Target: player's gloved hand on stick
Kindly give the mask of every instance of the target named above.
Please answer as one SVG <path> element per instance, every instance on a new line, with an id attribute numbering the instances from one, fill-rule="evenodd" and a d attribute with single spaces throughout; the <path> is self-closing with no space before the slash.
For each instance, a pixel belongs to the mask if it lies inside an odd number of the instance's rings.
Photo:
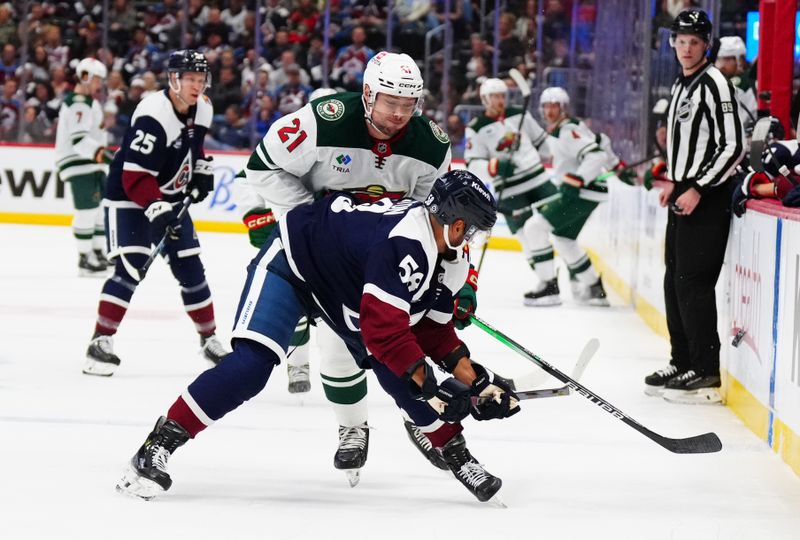
<path id="1" fill-rule="evenodd" d="M 508 178 L 514 174 L 515 166 L 513 161 L 507 159 L 491 158 L 488 164 L 488 172 L 492 178 Z"/>
<path id="2" fill-rule="evenodd" d="M 209 156 L 198 159 L 195 162 L 191 180 L 189 184 L 189 191 L 194 190 L 193 197 L 193 202 L 200 202 L 206 198 L 213 189 L 214 185 L 213 167 L 212 163 L 213 157 Z"/>
<path id="3" fill-rule="evenodd" d="M 477 420 L 486 420 L 507 418 L 519 412 L 519 399 L 506 380 L 498 376 L 478 363 L 472 362 L 472 366 L 478 377 L 472 382 L 472 395 L 478 397 L 469 413 Z"/>
<path id="4" fill-rule="evenodd" d="M 410 394 L 417 400 L 426 401 L 437 413 L 440 419 L 447 422 L 457 422 L 462 420 L 470 414 L 471 404 L 471 388 L 458 380 L 438 366 L 433 361 L 426 357 L 413 365 L 406 374 L 409 384 Z M 421 367 L 424 372 L 424 378 L 421 386 L 411 377 Z"/>
<path id="5" fill-rule="evenodd" d="M 559 189 L 563 200 L 568 201 L 573 201 L 579 198 L 580 190 L 584 185 L 583 178 L 577 175 L 570 174 L 566 174 L 563 179 Z"/>
<path id="6" fill-rule="evenodd" d="M 110 164 L 113 160 L 115 153 L 114 151 L 107 148 L 100 146 L 96 152 L 95 157 L 95 162 L 101 164 Z"/>
<path id="7" fill-rule="evenodd" d="M 638 177 L 636 171 L 630 168 L 627 168 L 627 165 L 624 160 L 620 160 L 616 167 L 614 169 L 615 174 L 619 179 L 627 184 L 631 185 L 635 185 Z"/>
<path id="8" fill-rule="evenodd" d="M 477 307 L 477 289 L 478 273 L 471 264 L 468 275 L 465 283 L 457 294 L 454 306 L 454 314 L 453 321 L 454 325 L 458 330 L 462 330 L 471 324 L 470 314 L 474 314 Z"/>
<path id="9" fill-rule="evenodd" d="M 252 246 L 260 249 L 264 244 L 277 225 L 277 221 L 271 209 L 260 208 L 256 208 L 244 214 L 243 221 L 248 230 L 249 240 Z"/>
<path id="10" fill-rule="evenodd" d="M 153 202 L 145 209 L 144 214 L 150 222 L 150 227 L 151 239 L 154 244 L 158 244 L 165 235 L 168 241 L 178 239 L 180 235 L 181 224 L 171 204 L 167 201 L 159 200 Z"/>
<path id="11" fill-rule="evenodd" d="M 659 161 L 644 173 L 643 184 L 646 189 L 649 190 L 653 187 L 653 181 L 668 181 L 666 174 L 667 166 L 665 161 Z"/>
<path id="12" fill-rule="evenodd" d="M 741 182 L 737 183 L 732 193 L 731 208 L 736 217 L 742 217 L 746 211 L 746 204 L 749 197 L 746 191 L 746 184 L 743 179 Z"/>

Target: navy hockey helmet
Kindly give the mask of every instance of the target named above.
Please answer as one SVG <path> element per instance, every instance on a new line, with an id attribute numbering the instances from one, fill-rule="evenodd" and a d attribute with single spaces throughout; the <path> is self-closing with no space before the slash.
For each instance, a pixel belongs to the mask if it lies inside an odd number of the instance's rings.
<path id="1" fill-rule="evenodd" d="M 176 92 L 180 90 L 180 78 L 183 73 L 193 72 L 206 74 L 206 87 L 210 87 L 211 83 L 211 79 L 210 66 L 207 59 L 201 52 L 191 49 L 184 49 L 172 52 L 168 57 L 166 70 L 169 77 L 170 85 Z M 170 73 L 176 73 L 176 87 L 174 87 Z"/>
<path id="2" fill-rule="evenodd" d="M 680 34 L 690 34 L 698 36 L 707 43 L 710 43 L 712 31 L 712 24 L 708 16 L 705 11 L 697 9 L 688 9 L 679 13 L 673 21 L 670 28 L 672 42 Z"/>
<path id="3" fill-rule="evenodd" d="M 497 204 L 493 196 L 478 177 L 466 170 L 452 170 L 437 178 L 430 193 L 424 203 L 429 212 L 434 215 L 438 222 L 447 228 L 459 219 L 465 221 L 465 242 L 470 242 L 479 231 L 489 232 L 496 222 Z M 455 246 L 450 246 L 446 236 L 447 245 L 455 250 Z"/>

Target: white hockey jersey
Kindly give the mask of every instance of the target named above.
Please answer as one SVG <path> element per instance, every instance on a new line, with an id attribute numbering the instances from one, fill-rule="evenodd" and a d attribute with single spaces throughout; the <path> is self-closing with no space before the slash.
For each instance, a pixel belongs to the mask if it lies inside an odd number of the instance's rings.
<path id="1" fill-rule="evenodd" d="M 74 177 L 93 173 L 98 171 L 107 172 L 109 166 L 96 163 L 95 158 L 98 149 L 107 145 L 107 133 L 103 128 L 103 114 L 100 104 L 89 96 L 75 93 L 68 93 L 65 98 L 60 108 L 55 145 L 56 162 L 61 180 L 69 180 Z"/>
<path id="2" fill-rule="evenodd" d="M 315 100 L 294 113 L 284 116 L 274 124 L 253 152 L 247 164 L 242 182 L 251 188 L 239 204 L 244 212 L 257 207 L 270 207 L 279 217 L 298 205 L 311 202 L 321 194 L 333 191 L 347 191 L 353 193 L 364 203 L 383 197 L 393 198 L 410 197 L 421 201 L 428 195 L 435 179 L 449 169 L 451 155 L 449 137 L 436 123 L 423 116 L 412 117 L 405 130 L 390 140 L 377 140 L 370 137 L 366 126 L 360 93 L 340 93 Z"/>

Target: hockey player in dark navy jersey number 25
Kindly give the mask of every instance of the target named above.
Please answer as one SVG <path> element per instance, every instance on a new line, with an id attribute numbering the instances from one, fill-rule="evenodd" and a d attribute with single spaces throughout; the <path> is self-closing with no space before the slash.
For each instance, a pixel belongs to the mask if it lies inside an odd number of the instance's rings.
<path id="1" fill-rule="evenodd" d="M 180 286 L 183 303 L 199 334 L 203 355 L 215 364 L 227 352 L 215 336 L 216 326 L 211 296 L 200 257 L 200 245 L 189 213 L 178 219 L 183 199 L 191 192 L 194 202 L 202 201 L 214 187 L 211 158 L 204 155 L 203 140 L 213 116 L 212 105 L 203 93 L 210 83 L 209 65 L 205 57 L 197 51 L 181 50 L 170 54 L 167 66 L 169 89 L 151 95 L 141 101 L 133 113 L 131 124 L 110 167 L 105 205 L 108 258 L 116 263 L 114 275 L 105 282 L 100 298 L 95 332 L 88 348 L 84 374 L 111 376 L 121 361 L 113 352 L 112 338 L 125 314 L 141 276 L 139 271 L 153 248 L 166 235 L 167 240 L 162 252 Z"/>
<path id="2" fill-rule="evenodd" d="M 317 202 L 290 210 L 249 266 L 233 332 L 233 352 L 214 367 L 197 377 L 159 420 L 116 487 L 119 491 L 148 499 L 170 488 L 172 481 L 166 470 L 168 459 L 177 448 L 263 389 L 274 367 L 284 360 L 296 323 L 303 316 L 326 322 L 345 343 L 359 365 L 371 368 L 383 388 L 419 427 L 439 426 L 426 433 L 456 478 L 481 501 L 490 500 L 501 487 L 501 480 L 487 472 L 467 450 L 460 421 L 470 414 L 477 420 L 505 418 L 519 411 L 518 399 L 507 383 L 471 359 L 466 345 L 457 338 L 452 321 L 455 296 L 467 277 L 469 263 L 464 247 L 474 236 L 490 231 L 496 219 L 496 202 L 479 179 L 467 171 L 450 171 L 438 178 L 424 204 L 407 198 L 396 202 L 387 198 L 361 206 L 351 193 L 336 192 Z"/>

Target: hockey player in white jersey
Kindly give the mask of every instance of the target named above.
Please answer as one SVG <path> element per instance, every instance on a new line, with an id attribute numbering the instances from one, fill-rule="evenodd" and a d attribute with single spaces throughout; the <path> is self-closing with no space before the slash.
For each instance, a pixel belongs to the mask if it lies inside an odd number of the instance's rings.
<path id="1" fill-rule="evenodd" d="M 536 236 L 531 237 L 531 229 L 528 224 L 536 209 L 558 197 L 558 191 L 541 161 L 538 150 L 543 147 L 548 136 L 546 131 L 538 124 L 528 112 L 516 107 L 506 107 L 507 87 L 503 80 L 491 78 L 484 81 L 480 88 L 480 96 L 485 109 L 484 113 L 471 121 L 466 130 L 466 147 L 464 156 L 469 170 L 494 187 L 498 200 L 499 210 L 505 217 L 508 227 L 520 241 L 529 264 L 536 271 L 539 265 L 552 260 L 552 247 L 538 245 Z"/>
<path id="2" fill-rule="evenodd" d="M 726 78 L 730 80 L 733 85 L 739 107 L 739 118 L 747 133 L 752 129 L 757 119 L 757 111 L 758 107 L 754 82 L 750 78 L 746 68 L 745 58 L 746 54 L 745 42 L 739 36 L 725 36 L 720 38 L 720 44 L 717 54 L 715 65 Z"/>
<path id="3" fill-rule="evenodd" d="M 577 238 L 589 216 L 599 203 L 607 199 L 606 173 L 620 167 L 620 160 L 610 149 L 610 141 L 593 133 L 582 121 L 568 115 L 569 97 L 565 90 L 559 87 L 551 87 L 544 90 L 540 97 L 542 114 L 550 132 L 547 142 L 552 158 L 552 170 L 555 181 L 559 184 L 559 195 L 539 207 L 537 213 L 527 224 L 533 249 L 542 255 L 534 268 L 541 282 L 540 287 L 526 294 L 526 305 L 557 305 L 561 303 L 558 283 L 553 261 L 553 245 L 567 265 L 575 301 L 580 303 L 604 307 L 609 305 L 601 279 L 594 269 L 588 255 L 577 243 Z M 552 234 L 553 244 L 548 241 Z"/>
<path id="4" fill-rule="evenodd" d="M 395 199 L 409 197 L 421 201 L 428 195 L 435 179 L 449 168 L 450 160 L 449 138 L 435 122 L 422 115 L 423 81 L 416 63 L 409 55 L 380 52 L 371 59 L 364 73 L 362 93 L 339 93 L 316 99 L 296 112 L 277 121 L 252 153 L 242 181 L 249 187 L 244 219 L 253 246 L 260 247 L 274 228 L 277 219 L 291 209 L 335 190 L 348 191 L 364 202 L 384 197 Z M 365 464 L 368 450 L 367 384 L 365 371 L 355 364 L 351 355 L 328 327 L 319 325 L 316 336 L 321 356 L 320 370 L 325 395 L 332 404 L 339 427 L 339 447 L 334 458 L 334 467 L 351 472 L 351 483 L 357 482 L 356 471 Z M 310 385 L 307 343 L 309 336 L 308 321 L 302 319 L 291 344 L 297 347 L 287 360 L 290 393 L 308 391 Z"/>
<path id="5" fill-rule="evenodd" d="M 73 92 L 67 93 L 60 107 L 55 148 L 59 178 L 70 185 L 75 211 L 72 223 L 73 234 L 77 242 L 79 257 L 78 267 L 80 275 L 105 275 L 107 263 L 103 250 L 105 244 L 103 211 L 101 205 L 105 189 L 106 176 L 113 153 L 107 149 L 107 134 L 103 127 L 103 113 L 101 105 L 94 97 L 104 84 L 107 74 L 105 64 L 93 58 L 85 58 L 78 63 L 76 70 L 77 83 Z"/>

